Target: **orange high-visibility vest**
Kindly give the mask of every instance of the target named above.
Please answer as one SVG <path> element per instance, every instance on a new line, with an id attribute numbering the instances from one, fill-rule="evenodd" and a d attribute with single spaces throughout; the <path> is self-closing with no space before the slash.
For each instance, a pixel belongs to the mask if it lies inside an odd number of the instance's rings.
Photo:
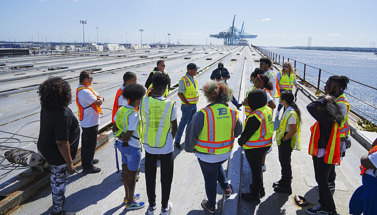
<path id="1" fill-rule="evenodd" d="M 111 119 L 113 124 L 115 124 L 114 117 L 116 114 L 119 108 L 119 103 L 118 105 L 119 97 L 122 96 L 123 92 L 124 91 L 120 88 L 119 88 L 116 94 L 113 107 L 112 114 L 112 119 Z"/>
<path id="2" fill-rule="evenodd" d="M 377 152 L 377 145 L 375 146 L 369 150 L 368 155 L 368 156 Z M 366 172 L 367 168 L 366 168 L 361 165 L 360 166 L 361 171 L 360 175 L 362 175 Z"/>
<path id="3" fill-rule="evenodd" d="M 336 102 L 337 104 L 342 103 L 346 106 L 347 110 L 347 114 L 346 115 L 342 121 L 342 123 L 340 127 L 340 135 L 341 139 L 343 137 L 349 136 L 348 135 L 350 131 L 349 119 L 348 116 L 351 108 L 349 103 L 348 103 L 346 98 L 344 94 L 341 94 L 336 100 Z"/>
<path id="4" fill-rule="evenodd" d="M 280 93 L 280 89 L 279 82 L 275 74 L 271 71 L 270 72 L 267 76 L 270 80 L 270 76 L 273 75 L 275 79 L 276 83 L 276 88 L 275 95 L 271 96 L 274 98 L 279 98 L 281 94 Z"/>
<path id="5" fill-rule="evenodd" d="M 92 107 L 97 113 L 102 114 L 102 110 L 100 106 L 98 106 L 93 103 L 90 106 L 86 107 L 85 108 L 80 105 L 78 95 L 79 91 L 86 89 L 90 90 L 94 95 L 96 95 L 91 87 L 87 87 L 83 86 L 76 89 L 76 103 L 78 107 L 78 116 L 80 121 L 82 121 L 84 116 L 84 109 L 89 108 L 87 107 Z"/>
<path id="6" fill-rule="evenodd" d="M 332 128 L 331 134 L 327 145 L 324 157 L 324 162 L 328 164 L 340 164 L 340 156 L 341 158 L 340 149 L 340 138 L 339 125 L 335 122 L 334 121 Z M 313 156 L 317 156 L 318 152 L 318 143 L 320 136 L 320 131 L 319 122 L 317 122 L 310 128 L 311 132 L 311 136 L 309 146 L 308 153 Z"/>

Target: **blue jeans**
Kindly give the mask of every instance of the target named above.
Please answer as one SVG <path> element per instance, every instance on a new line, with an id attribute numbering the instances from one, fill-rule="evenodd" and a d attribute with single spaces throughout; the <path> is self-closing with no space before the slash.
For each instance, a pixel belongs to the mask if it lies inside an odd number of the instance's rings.
<path id="1" fill-rule="evenodd" d="M 118 140 L 116 144 L 118 145 L 116 145 L 118 149 L 121 153 L 122 164 L 127 164 L 127 168 L 131 171 L 135 171 L 139 169 L 140 168 L 141 158 L 141 148 L 137 148 L 132 146 L 128 146 L 124 147 L 122 146 L 122 142 Z"/>
<path id="2" fill-rule="evenodd" d="M 223 190 L 227 189 L 229 186 L 228 182 L 227 184 L 225 173 L 223 168 L 222 165 L 226 160 L 220 162 L 214 163 L 209 163 L 202 161 L 198 159 L 204 178 L 205 182 L 205 187 L 206 193 L 208 200 L 208 207 L 215 207 L 216 203 L 217 186 L 217 182 L 219 182 L 220 186 Z"/>
<path id="3" fill-rule="evenodd" d="M 356 189 L 350 200 L 349 205 L 349 213 L 352 214 L 358 215 L 363 213 L 365 215 L 372 215 L 377 214 L 377 200 L 376 196 L 377 190 L 377 178 L 374 177 L 366 174 L 365 173 L 362 177 L 362 184 L 364 184 L 357 189 Z"/>
<path id="4" fill-rule="evenodd" d="M 196 104 L 190 104 L 190 106 L 187 106 L 184 104 L 181 105 L 182 117 L 178 127 L 177 133 L 175 138 L 175 142 L 180 143 L 183 132 L 187 124 L 188 125 L 189 125 L 193 116 L 196 112 L 197 111 L 197 107 Z"/>

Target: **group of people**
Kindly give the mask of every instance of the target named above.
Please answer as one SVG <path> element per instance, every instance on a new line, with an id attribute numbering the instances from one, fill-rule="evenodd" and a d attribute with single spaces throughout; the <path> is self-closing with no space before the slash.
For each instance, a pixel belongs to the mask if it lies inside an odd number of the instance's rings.
<path id="1" fill-rule="evenodd" d="M 193 63 L 187 64 L 187 72 L 179 81 L 178 95 L 181 101 L 182 116 L 178 124 L 176 103 L 167 98 L 171 82 L 163 60 L 159 60 L 156 67 L 150 74 L 144 86 L 137 84 L 136 73 L 126 72 L 123 77 L 123 83 L 116 93 L 113 107 L 112 118 L 115 147 L 121 154 L 122 170 L 122 178 L 125 190 L 124 204 L 127 209 L 139 209 L 145 207 L 145 203 L 139 200 L 142 196 L 135 192 L 143 149 L 145 150 L 145 175 L 147 195 L 149 203 L 146 214 L 154 214 L 157 208 L 155 189 L 158 161 L 160 161 L 162 194 L 161 205 L 161 214 L 170 214 L 173 206 L 169 200 L 174 169 L 174 147 L 181 151 L 181 139 L 186 126 L 184 148 L 186 152 L 195 153 L 204 178 L 207 198 L 200 203 L 203 209 L 212 214 L 216 212 L 217 182 L 223 190 L 225 197 L 229 197 L 233 192 L 232 186 L 227 180 L 222 164 L 230 157 L 235 138 L 239 136 L 238 143 L 244 150 L 252 175 L 249 193 L 241 193 L 241 198 L 253 204 L 259 204 L 265 193 L 263 182 L 263 172 L 266 168 L 264 161 L 271 148 L 275 129 L 281 168 L 281 179 L 272 185 L 275 192 L 291 194 L 292 171 L 291 166 L 291 154 L 294 149 L 301 149 L 301 113 L 295 102 L 297 93 L 293 94 L 293 87 L 297 88 L 296 75 L 290 63 L 285 62 L 281 71 L 276 74 L 271 70 L 272 62 L 267 58 L 260 58 L 260 66 L 249 76 L 252 85 L 241 105 L 234 97 L 226 82 L 231 77 L 223 64 L 219 63 L 218 67 L 211 75 L 212 80 L 203 85 L 202 90 L 209 104 L 197 112 L 197 104 L 199 100 L 199 85 L 195 76 L 199 68 Z M 76 101 L 78 108 L 78 121 L 68 106 L 72 98 L 69 84 L 60 77 L 51 77 L 40 85 L 39 92 L 41 103 L 41 126 L 38 144 L 38 149 L 50 164 L 52 197 L 53 201 L 52 214 L 74 214 L 63 210 L 65 189 L 69 175 L 76 172 L 73 162 L 77 151 L 81 125 L 82 131 L 82 145 L 81 152 L 83 171 L 88 174 L 101 172 L 100 168 L 93 166 L 100 161 L 94 159 L 101 106 L 105 99 L 92 89 L 93 74 L 84 70 L 80 75 L 80 83 L 76 91 Z M 310 128 L 312 133 L 309 145 L 309 154 L 312 155 L 315 175 L 319 190 L 319 205 L 305 210 L 309 214 L 337 214 L 332 192 L 335 188 L 335 165 L 339 165 L 342 157 L 349 146 L 349 126 L 348 117 L 350 106 L 344 94 L 349 80 L 344 76 L 331 76 L 326 83 L 325 95 L 307 106 L 308 111 L 317 122 Z M 377 151 L 374 147 L 369 156 L 362 161 L 365 174 L 373 175 L 376 180 L 375 170 L 376 158 L 370 158 Z M 358 211 L 362 211 L 363 202 L 357 202 L 361 195 L 372 203 L 370 191 L 369 196 L 361 194 L 353 198 Z M 230 100 L 238 110 L 244 104 L 246 119 L 243 123 L 238 111 L 228 106 Z M 279 104 L 274 121 L 273 110 Z M 279 112 L 284 107 L 284 112 L 280 118 Z M 359 194 L 364 191 L 360 188 Z"/>

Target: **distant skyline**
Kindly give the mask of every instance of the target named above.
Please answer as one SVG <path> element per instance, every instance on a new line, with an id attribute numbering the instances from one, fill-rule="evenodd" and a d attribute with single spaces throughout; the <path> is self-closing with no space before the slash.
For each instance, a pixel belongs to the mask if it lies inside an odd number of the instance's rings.
<path id="1" fill-rule="evenodd" d="M 373 0 L 358 1 L 354 0 L 318 0 L 314 1 L 292 0 L 249 1 L 245 0 L 228 1 L 220 0 L 213 1 L 185 0 L 178 1 L 166 0 L 142 0 L 136 1 L 114 0 L 1 0 L 2 11 L 0 15 L 0 40 L 7 41 L 26 41 L 81 42 L 83 41 L 81 20 L 86 20 L 85 31 L 85 42 L 97 42 L 97 27 L 98 29 L 98 42 L 131 43 L 140 43 L 140 29 L 144 29 L 142 33 L 143 43 L 168 42 L 170 36 L 171 43 L 194 44 L 223 44 L 222 40 L 212 38 L 208 36 L 226 30 L 230 27 L 234 15 L 236 15 L 235 27 L 240 28 L 244 20 L 245 24 L 245 32 L 258 35 L 256 39 L 249 40 L 252 44 L 264 46 L 307 46 L 309 36 L 313 46 L 377 47 L 377 30 L 376 25 L 377 15 L 375 11 L 377 7 L 377 1 Z"/>

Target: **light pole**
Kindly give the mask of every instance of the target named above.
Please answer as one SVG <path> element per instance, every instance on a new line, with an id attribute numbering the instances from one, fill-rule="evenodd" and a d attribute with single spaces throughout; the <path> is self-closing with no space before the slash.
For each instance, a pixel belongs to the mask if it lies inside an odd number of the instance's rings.
<path id="1" fill-rule="evenodd" d="M 140 35 L 141 43 L 140 41 L 141 48 L 141 50 L 143 46 L 142 41 L 142 33 L 144 30 L 143 29 L 139 29 L 139 30 L 141 34 Z"/>
<path id="2" fill-rule="evenodd" d="M 85 20 L 80 20 L 80 24 L 82 24 L 83 26 L 83 48 L 85 45 L 85 36 L 84 29 L 84 25 L 87 24 L 87 21 Z"/>

